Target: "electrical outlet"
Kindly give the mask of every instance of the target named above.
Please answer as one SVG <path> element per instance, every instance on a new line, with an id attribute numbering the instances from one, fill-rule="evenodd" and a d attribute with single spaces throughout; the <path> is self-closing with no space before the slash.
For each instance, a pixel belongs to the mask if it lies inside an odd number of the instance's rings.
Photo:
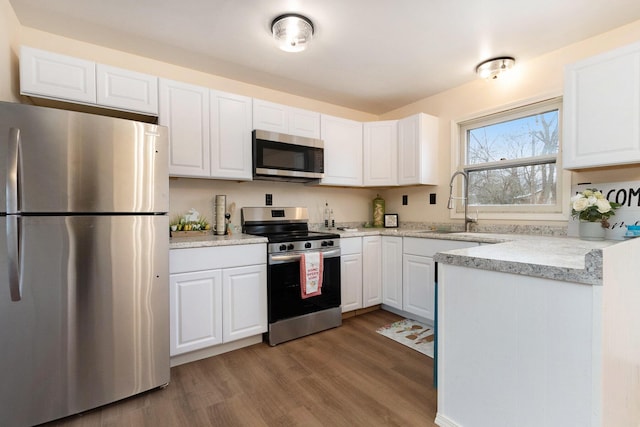
<path id="1" fill-rule="evenodd" d="M 268 206 L 272 206 L 273 203 L 273 199 L 272 194 L 265 194 L 265 205 Z"/>
<path id="2" fill-rule="evenodd" d="M 429 203 L 432 204 L 436 204 L 436 193 L 430 193 L 429 196 Z"/>
<path id="3" fill-rule="evenodd" d="M 402 198 L 402 205 L 408 205 L 408 195 L 403 195 Z"/>

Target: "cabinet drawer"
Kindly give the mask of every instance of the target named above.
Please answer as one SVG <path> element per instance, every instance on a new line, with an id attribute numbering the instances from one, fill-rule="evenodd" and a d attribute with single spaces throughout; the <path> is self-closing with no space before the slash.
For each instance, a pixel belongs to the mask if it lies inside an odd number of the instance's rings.
<path id="1" fill-rule="evenodd" d="M 406 237 L 403 242 L 403 253 L 408 254 L 432 257 L 436 253 L 456 249 L 468 248 L 469 247 L 478 246 L 477 242 L 462 241 L 431 239 L 412 238 Z"/>
<path id="2" fill-rule="evenodd" d="M 218 247 L 175 249 L 170 250 L 170 274 L 243 266 L 261 264 L 266 264 L 266 244 L 253 244 L 249 245 L 237 245 Z"/>
<path id="3" fill-rule="evenodd" d="M 352 237 L 350 238 L 341 238 L 340 243 L 341 255 L 358 254 L 362 253 L 362 237 Z"/>

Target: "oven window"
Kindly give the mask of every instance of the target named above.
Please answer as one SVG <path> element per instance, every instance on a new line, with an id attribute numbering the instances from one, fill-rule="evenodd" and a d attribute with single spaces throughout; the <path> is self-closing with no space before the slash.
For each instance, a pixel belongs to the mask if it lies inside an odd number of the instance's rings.
<path id="1" fill-rule="evenodd" d="M 329 308 L 339 307 L 341 303 L 340 276 L 340 257 L 324 259 L 322 294 L 317 296 L 302 299 L 300 284 L 300 265 L 299 261 L 281 264 L 268 265 L 268 289 L 269 323 L 273 323 L 277 321 L 315 312 Z"/>

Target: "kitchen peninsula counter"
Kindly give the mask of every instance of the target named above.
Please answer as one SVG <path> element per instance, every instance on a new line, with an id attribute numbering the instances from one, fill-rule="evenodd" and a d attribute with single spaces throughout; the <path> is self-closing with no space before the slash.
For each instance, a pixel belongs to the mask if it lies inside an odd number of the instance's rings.
<path id="1" fill-rule="evenodd" d="M 575 238 L 514 235 L 492 235 L 502 243 L 436 253 L 434 259 L 438 264 L 437 300 L 438 344 L 438 404 L 437 425 L 452 427 L 472 424 L 476 426 L 519 425 L 526 419 L 528 425 L 610 427 L 629 424 L 626 420 L 638 420 L 640 413 L 640 388 L 634 380 L 640 370 L 640 335 L 637 328 L 640 318 L 637 308 L 640 301 L 640 272 L 635 266 L 640 255 L 640 240 L 590 242 Z M 458 233 L 455 238 L 471 238 L 477 233 Z"/>

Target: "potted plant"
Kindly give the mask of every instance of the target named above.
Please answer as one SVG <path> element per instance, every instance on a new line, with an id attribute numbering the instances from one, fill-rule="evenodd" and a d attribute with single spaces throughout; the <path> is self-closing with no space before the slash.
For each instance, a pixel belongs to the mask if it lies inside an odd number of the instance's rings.
<path id="1" fill-rule="evenodd" d="M 608 201 L 599 190 L 591 188 L 577 194 L 571 198 L 571 214 L 573 218 L 580 220 L 579 227 L 580 238 L 586 240 L 604 240 L 605 236 L 605 232 L 609 225 L 608 219 L 615 214 L 615 209 L 619 208 L 621 205 L 617 203 Z"/>

